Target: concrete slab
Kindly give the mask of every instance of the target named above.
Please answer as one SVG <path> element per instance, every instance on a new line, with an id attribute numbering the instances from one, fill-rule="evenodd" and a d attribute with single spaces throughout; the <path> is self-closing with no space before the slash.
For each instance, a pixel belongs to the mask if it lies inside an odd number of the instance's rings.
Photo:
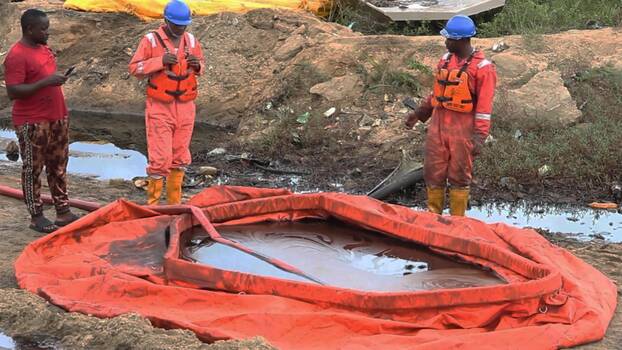
<path id="1" fill-rule="evenodd" d="M 472 15 L 487 11 L 496 8 L 501 7 L 505 5 L 505 0 L 427 0 L 371 1 L 361 0 L 371 8 L 381 13 L 394 21 L 429 20 L 446 20 L 457 14 Z M 395 3 L 394 7 L 380 7 L 379 4 L 388 5 L 392 5 Z"/>

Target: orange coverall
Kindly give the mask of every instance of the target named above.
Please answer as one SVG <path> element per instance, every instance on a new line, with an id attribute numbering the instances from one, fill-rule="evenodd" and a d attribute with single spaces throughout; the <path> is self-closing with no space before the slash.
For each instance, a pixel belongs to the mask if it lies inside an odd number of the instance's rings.
<path id="1" fill-rule="evenodd" d="M 162 102 L 147 96 L 145 117 L 148 155 L 148 165 L 146 171 L 148 175 L 165 177 L 169 174 L 171 169 L 179 169 L 183 168 L 191 163 L 191 155 L 189 147 L 193 131 L 196 109 L 194 101 L 182 102 L 176 100 L 170 103 Z M 130 74 L 141 79 L 148 77 L 152 74 L 166 69 L 162 62 L 165 51 L 154 34 L 148 33 L 141 41 L 129 65 Z M 180 39 L 179 48 L 175 48 L 162 27 L 157 30 L 170 52 L 178 56 L 178 60 L 185 59 L 186 51 L 200 59 L 201 67 L 198 76 L 204 71 L 204 58 L 199 41 L 190 33 L 185 32 L 186 40 Z M 185 41 L 189 47 L 185 48 Z"/>
<path id="2" fill-rule="evenodd" d="M 497 77 L 494 65 L 484 57 L 483 53 L 478 51 L 474 54 L 467 71 L 469 75 L 469 87 L 475 102 L 474 110 L 468 114 L 449 110 L 441 106 L 434 108 L 427 130 L 427 135 L 425 144 L 424 177 L 427 186 L 433 188 L 445 188 L 448 182 L 452 187 L 461 188 L 468 187 L 472 181 L 473 150 L 475 138 L 483 143 L 489 134 L 494 95 Z M 460 69 L 466 60 L 462 60 L 455 55 L 451 55 L 447 70 Z M 424 103 L 424 107 L 432 108 L 431 100 L 435 95 L 431 94 Z M 442 67 L 447 55 L 439 62 L 438 69 Z"/>

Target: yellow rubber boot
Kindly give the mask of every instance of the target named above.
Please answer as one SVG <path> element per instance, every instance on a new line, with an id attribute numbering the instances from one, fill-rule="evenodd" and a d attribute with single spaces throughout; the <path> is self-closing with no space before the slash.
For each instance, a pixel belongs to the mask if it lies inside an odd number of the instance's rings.
<path id="1" fill-rule="evenodd" d="M 182 184 L 184 176 L 184 170 L 180 169 L 172 169 L 166 180 L 167 200 L 167 204 L 181 204 L 182 192 Z"/>
<path id="2" fill-rule="evenodd" d="M 467 186 L 467 188 L 450 188 L 449 192 L 450 208 L 450 214 L 453 216 L 465 216 L 465 214 L 468 204 L 470 190 Z"/>
<path id="3" fill-rule="evenodd" d="M 161 196 L 163 188 L 164 182 L 164 178 L 156 178 L 150 177 L 146 180 L 148 181 L 147 190 L 147 205 L 157 205 Z"/>
<path id="4" fill-rule="evenodd" d="M 445 194 L 446 188 L 431 188 L 427 187 L 427 203 L 429 211 L 437 214 L 441 214 L 444 208 L 445 202 Z"/>

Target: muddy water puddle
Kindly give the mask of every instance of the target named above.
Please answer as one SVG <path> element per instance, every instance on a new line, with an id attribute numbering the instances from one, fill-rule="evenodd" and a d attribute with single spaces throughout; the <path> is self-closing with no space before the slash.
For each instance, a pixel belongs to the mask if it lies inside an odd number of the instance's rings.
<path id="1" fill-rule="evenodd" d="M 267 223 L 239 226 L 225 226 L 216 228 L 223 237 L 237 242 L 267 257 L 278 259 L 296 267 L 325 285 L 369 291 L 411 291 L 482 286 L 506 283 L 492 272 L 482 270 L 470 265 L 451 260 L 416 244 L 334 221 L 307 221 L 303 222 Z M 222 269 L 299 281 L 309 281 L 304 278 L 279 269 L 269 263 L 234 249 L 212 241 L 202 230 L 186 233 L 191 235 L 183 254 L 187 259 Z"/>
<path id="2" fill-rule="evenodd" d="M 45 350 L 45 349 L 49 350 L 58 349 L 52 341 L 40 341 L 20 339 L 14 339 L 0 332 L 0 350 Z"/>
<path id="3" fill-rule="evenodd" d="M 0 333 L 0 349 L 15 349 L 16 345 L 15 341 L 11 338 L 7 336 L 2 333 Z"/>
<path id="4" fill-rule="evenodd" d="M 129 180 L 137 176 L 146 176 L 145 171 L 147 160 L 145 156 L 139 152 L 132 150 L 127 150 L 121 149 L 110 143 L 75 142 L 70 144 L 69 149 L 68 173 L 97 177 L 102 180 L 115 179 L 122 179 Z M 0 130 L 0 141 L 16 140 L 15 132 L 8 130 Z M 0 161 L 8 161 L 3 146 L 0 150 Z M 17 160 L 20 164 L 22 160 Z"/>
<path id="5" fill-rule="evenodd" d="M 586 208 L 533 206 L 528 203 L 519 203 L 514 205 L 506 204 L 500 204 L 478 207 L 472 207 L 465 215 L 490 223 L 501 222 L 519 227 L 529 227 L 547 230 L 552 232 L 568 234 L 582 240 L 588 240 L 596 238 L 605 239 L 614 242 L 622 242 L 622 215 L 616 211 L 598 210 Z"/>

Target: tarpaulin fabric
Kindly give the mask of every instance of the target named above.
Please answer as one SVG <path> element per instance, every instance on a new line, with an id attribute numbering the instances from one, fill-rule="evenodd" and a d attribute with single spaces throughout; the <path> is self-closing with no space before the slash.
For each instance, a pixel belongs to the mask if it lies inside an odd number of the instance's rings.
<path id="1" fill-rule="evenodd" d="M 553 245 L 535 231 L 498 224 L 491 225 L 469 218 L 445 217 L 380 202 L 367 197 L 333 193 L 293 194 L 287 191 L 225 186 L 211 188 L 194 197 L 186 206 L 144 207 L 122 200 L 110 204 L 61 229 L 30 244 L 15 262 L 18 285 L 68 310 L 107 318 L 134 311 L 148 318 L 158 327 L 191 329 L 204 341 L 262 336 L 279 349 L 523 349 L 556 349 L 598 340 L 603 337 L 616 307 L 617 289 L 609 279 L 592 267 L 563 249 Z M 369 292 L 228 271 L 182 259 L 180 250 L 187 230 L 198 225 L 219 240 L 218 227 L 272 221 L 297 221 L 306 218 L 335 219 L 427 246 L 439 253 L 489 267 L 508 282 L 493 286 L 413 292 Z"/>
<path id="2" fill-rule="evenodd" d="M 222 12 L 246 12 L 250 10 L 262 8 L 303 9 L 317 13 L 321 13 L 323 8 L 330 0 L 220 0 L 186 0 L 185 2 L 189 5 L 194 15 L 209 15 Z M 68 9 L 93 12 L 118 12 L 132 14 L 144 19 L 155 19 L 162 18 L 164 7 L 170 0 L 65 0 L 64 7 Z"/>

